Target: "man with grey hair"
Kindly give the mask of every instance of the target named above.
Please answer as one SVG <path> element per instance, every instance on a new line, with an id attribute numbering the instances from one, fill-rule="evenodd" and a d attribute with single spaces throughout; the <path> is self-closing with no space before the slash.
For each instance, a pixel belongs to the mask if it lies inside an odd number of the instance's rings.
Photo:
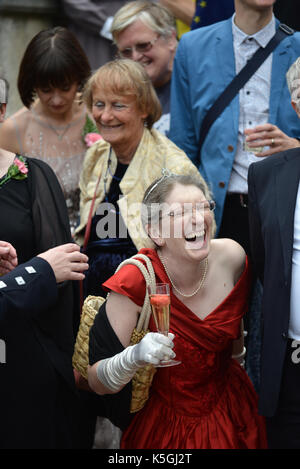
<path id="1" fill-rule="evenodd" d="M 115 15 L 112 23 L 111 30 L 114 42 L 118 49 L 119 55 L 124 58 L 128 58 L 140 63 L 145 69 L 156 91 L 162 107 L 162 116 L 153 126 L 158 130 L 167 135 L 169 130 L 170 122 L 170 94 L 171 78 L 173 67 L 173 62 L 177 47 L 176 28 L 175 18 L 169 10 L 160 4 L 143 0 L 137 0 L 125 4 Z"/>
<path id="2" fill-rule="evenodd" d="M 274 157 L 252 164 L 248 173 L 249 219 L 252 260 L 256 271 L 263 284 L 262 316 L 263 320 L 263 334 L 261 356 L 261 379 L 259 403 L 259 410 L 266 418 L 269 448 L 274 449 L 300 449 L 300 296 L 299 292 L 300 274 L 300 147 L 279 153 Z M 300 58 L 298 58 L 287 72 L 287 81 L 291 96 L 292 107 L 300 119 L 299 99 L 300 95 Z"/>

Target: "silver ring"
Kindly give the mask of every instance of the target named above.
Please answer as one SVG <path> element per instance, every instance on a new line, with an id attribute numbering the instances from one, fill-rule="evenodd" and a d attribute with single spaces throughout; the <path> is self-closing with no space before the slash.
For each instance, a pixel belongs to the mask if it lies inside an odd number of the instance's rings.
<path id="1" fill-rule="evenodd" d="M 271 146 L 274 146 L 275 142 L 274 138 L 272 138 L 271 141 Z"/>

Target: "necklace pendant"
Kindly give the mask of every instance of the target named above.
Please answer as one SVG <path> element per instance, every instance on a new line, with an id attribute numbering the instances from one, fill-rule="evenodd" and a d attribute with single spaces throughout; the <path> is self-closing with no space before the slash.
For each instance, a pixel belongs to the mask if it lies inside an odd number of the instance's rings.
<path id="1" fill-rule="evenodd" d="M 56 127 L 53 125 L 47 122 L 46 121 L 47 126 L 54 132 L 57 137 L 58 141 L 62 141 L 62 140 L 64 136 L 67 132 L 71 125 L 71 123 L 70 123 L 65 126 Z M 59 133 L 58 129 L 62 130 L 62 133 Z"/>

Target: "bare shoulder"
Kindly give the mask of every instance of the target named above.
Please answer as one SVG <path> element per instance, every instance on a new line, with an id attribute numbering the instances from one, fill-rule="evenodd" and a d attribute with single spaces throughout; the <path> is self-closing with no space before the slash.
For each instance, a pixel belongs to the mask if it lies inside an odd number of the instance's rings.
<path id="1" fill-rule="evenodd" d="M 26 125 L 28 121 L 26 117 L 26 113 L 29 112 L 26 108 L 22 108 L 14 114 L 3 122 L 0 127 L 0 148 L 3 148 L 14 153 L 19 153 L 20 151 L 18 145 L 17 132 L 22 134 Z"/>
<path id="2" fill-rule="evenodd" d="M 6 132 L 10 132 L 15 127 L 13 122 L 12 118 L 8 118 L 1 124 L 0 129 L 0 134 L 2 135 L 6 133 Z"/>
<path id="3" fill-rule="evenodd" d="M 18 128 L 22 128 L 23 127 L 27 124 L 28 120 L 28 116 L 30 115 L 30 110 L 25 107 L 22 107 L 11 116 L 7 118 L 3 124 L 3 125 L 16 127 L 16 124 Z"/>
<path id="4" fill-rule="evenodd" d="M 212 240 L 212 242 L 214 246 L 214 248 L 222 260 L 223 257 L 225 262 L 227 259 L 228 261 L 228 257 L 232 258 L 239 260 L 245 260 L 246 254 L 243 248 L 240 244 L 233 240 L 228 238 L 219 238 Z"/>
<path id="5" fill-rule="evenodd" d="M 16 141 L 16 132 L 14 124 L 12 120 L 8 119 L 0 125 L 0 148 L 1 148 L 14 153 L 18 153 L 16 150 L 14 142 Z"/>
<path id="6" fill-rule="evenodd" d="M 216 239 L 212 241 L 215 254 L 218 259 L 219 264 L 225 266 L 231 270 L 235 280 L 237 281 L 243 271 L 245 267 L 246 258 L 246 254 L 243 248 L 240 244 L 233 240 L 228 238 L 223 238 L 219 239 Z"/>

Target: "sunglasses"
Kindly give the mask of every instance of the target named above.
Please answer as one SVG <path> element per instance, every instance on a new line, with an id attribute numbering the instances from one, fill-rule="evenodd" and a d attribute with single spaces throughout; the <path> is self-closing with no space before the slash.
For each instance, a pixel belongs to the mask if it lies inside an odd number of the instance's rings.
<path id="1" fill-rule="evenodd" d="M 139 54 L 143 54 L 150 51 L 160 36 L 158 36 L 151 41 L 140 43 L 138 43 L 131 47 L 126 48 L 122 50 L 119 50 L 119 55 L 124 58 L 131 58 L 134 50 Z"/>

